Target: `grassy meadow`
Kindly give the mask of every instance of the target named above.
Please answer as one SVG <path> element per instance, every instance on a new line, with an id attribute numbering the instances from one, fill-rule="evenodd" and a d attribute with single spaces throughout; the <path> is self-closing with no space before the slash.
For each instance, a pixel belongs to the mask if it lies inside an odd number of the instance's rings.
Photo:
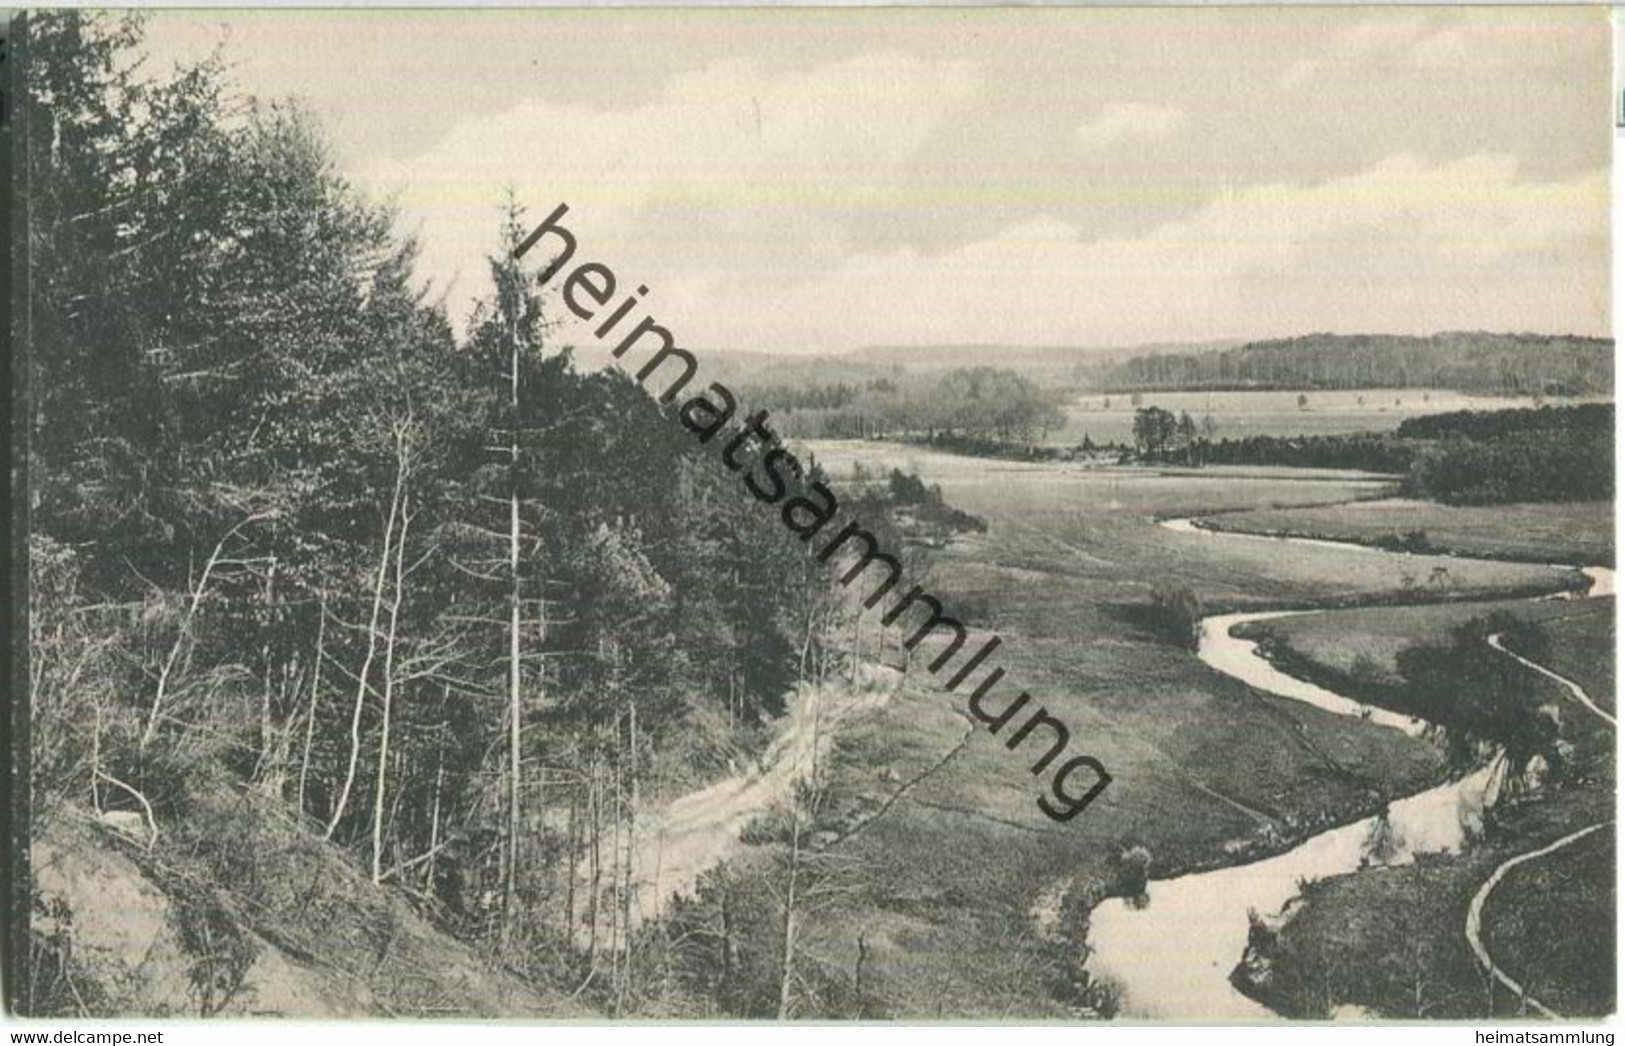
<path id="1" fill-rule="evenodd" d="M 1615 955 L 1615 898 L 1611 885 L 1614 881 L 1615 831 L 1611 826 L 1549 856 L 1514 867 L 1493 893 L 1485 909 L 1485 938 L 1487 947 L 1507 973 L 1537 999 L 1564 1016 L 1600 1016 L 1616 1011 L 1616 964 L 1596 962 L 1597 954 Z"/>
<path id="2" fill-rule="evenodd" d="M 1548 611 L 1544 607 L 1538 617 L 1551 639 L 1551 649 L 1546 658 L 1547 667 L 1579 684 L 1597 705 L 1611 711 L 1615 711 L 1615 660 L 1616 600 L 1611 598 L 1588 601 L 1584 612 L 1563 613 L 1555 608 Z"/>
<path id="3" fill-rule="evenodd" d="M 945 994 L 961 1000 L 952 1016 L 1060 1013 L 1042 971 L 1051 968 L 1029 911 L 1040 896 L 1059 888 L 1086 891 L 1110 880 L 1112 858 L 1130 844 L 1149 848 L 1155 877 L 1224 864 L 1367 812 L 1442 777 L 1441 758 L 1430 743 L 1256 692 L 1210 670 L 1185 649 L 1146 632 L 1140 613 L 1154 584 L 1188 585 L 1211 610 L 1392 600 L 1403 582 L 1390 557 L 1332 547 L 1303 553 L 1267 539 L 1249 543 L 1174 532 L 1154 522 L 1159 517 L 1324 503 L 1381 492 L 1369 477 L 1326 474 L 1307 480 L 1288 470 L 1251 469 L 1244 475 L 1186 474 L 992 462 L 876 443 L 817 442 L 807 445 L 841 488 L 857 462 L 869 473 L 903 466 L 942 486 L 948 502 L 987 519 L 988 531 L 936 554 L 926 586 L 970 626 L 1000 632 L 1007 685 L 1024 687 L 1064 722 L 1115 777 L 1110 789 L 1071 824 L 1054 824 L 1035 807 L 1046 781 L 1029 775 L 1026 760 L 966 721 L 951 698 L 921 672 L 892 703 L 841 740 L 831 773 L 836 804 L 867 824 L 842 847 L 856 866 L 852 900 L 823 912 L 809 931 L 822 961 L 850 969 L 863 942 L 866 978 L 905 1015 L 929 1017 Z M 1448 564 L 1463 595 L 1557 588 L 1555 572 L 1541 566 L 1422 558 Z"/>
<path id="4" fill-rule="evenodd" d="M 1407 418 L 1452 411 L 1509 409 L 1536 406 L 1533 398 L 1472 396 L 1448 389 L 1413 389 L 1318 390 L 1303 393 L 1308 403 L 1300 409 L 1297 391 L 1231 391 L 1143 392 L 1137 405 L 1132 394 L 1091 392 L 1077 397 L 1065 406 L 1066 425 L 1049 436 L 1048 443 L 1071 446 L 1087 436 L 1096 443 L 1132 443 L 1133 414 L 1138 407 L 1158 406 L 1177 414 L 1185 411 L 1200 423 L 1206 415 L 1214 419 L 1216 439 L 1270 436 L 1327 435 L 1394 430 Z"/>
<path id="5" fill-rule="evenodd" d="M 1613 562 L 1613 505 L 1606 502 L 1552 503 L 1470 506 L 1456 506 L 1397 498 L 1381 498 L 1344 504 L 1309 507 L 1275 506 L 1226 515 L 1210 521 L 1216 527 L 1229 530 L 1362 542 L 1388 541 L 1420 530 L 1430 547 L 1462 555 L 1535 562 L 1607 565 Z"/>
<path id="6" fill-rule="evenodd" d="M 1286 648 L 1335 673 L 1368 677 L 1368 681 L 1381 685 L 1399 683 L 1395 662 L 1399 651 L 1417 644 L 1446 645 L 1455 629 L 1474 619 L 1501 611 L 1542 625 L 1554 638 L 1549 667 L 1576 680 L 1590 692 L 1612 699 L 1612 632 L 1615 602 L 1611 597 L 1580 602 L 1511 600 L 1412 606 L 1390 606 L 1347 609 L 1260 622 L 1248 627 L 1251 635 L 1269 635 Z M 1530 683 L 1559 694 L 1561 689 L 1532 674 Z"/>

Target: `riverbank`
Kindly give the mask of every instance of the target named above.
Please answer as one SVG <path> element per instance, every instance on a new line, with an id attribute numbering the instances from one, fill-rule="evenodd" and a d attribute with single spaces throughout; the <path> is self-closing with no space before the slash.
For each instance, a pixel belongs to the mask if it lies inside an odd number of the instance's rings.
<path id="1" fill-rule="evenodd" d="M 1556 1014 L 1567 1016 L 1603 1015 L 1615 1009 L 1613 851 L 1590 836 L 1613 836 L 1601 826 L 1613 819 L 1614 740 L 1611 725 L 1573 681 L 1548 671 L 1528 673 L 1541 702 L 1557 707 L 1573 760 L 1563 780 L 1499 805 L 1485 817 L 1483 836 L 1458 854 L 1423 854 L 1401 867 L 1367 868 L 1312 883 L 1278 915 L 1255 923 L 1235 984 L 1253 999 L 1288 1017 L 1372 1016 L 1427 1019 Z M 1481 603 L 1357 610 L 1285 618 L 1239 630 L 1261 642 L 1261 654 L 1287 673 L 1369 702 L 1404 710 L 1395 697 L 1394 657 L 1407 646 L 1439 640 L 1467 620 L 1497 610 L 1547 625 L 1556 661 L 1584 665 L 1588 686 L 1612 695 L 1612 598 L 1576 602 Z M 1611 579 L 1593 570 L 1594 592 L 1612 593 Z M 1517 997 L 1507 984 L 1519 986 L 1534 1003 Z"/>
<path id="2" fill-rule="evenodd" d="M 1280 923 L 1294 924 L 1315 902 L 1315 890 L 1304 887 L 1317 881 L 1366 880 L 1380 867 L 1409 868 L 1408 878 L 1424 879 L 1443 856 L 1468 846 L 1482 821 L 1500 816 L 1486 811 L 1487 799 L 1498 791 L 1494 769 L 1484 769 L 1393 803 L 1378 817 L 1317 835 L 1279 857 L 1194 876 L 1152 882 L 1139 902 L 1107 901 L 1089 919 L 1089 945 L 1096 951 L 1091 968 L 1119 983 L 1132 1011 L 1143 1016 L 1254 1019 L 1271 1014 L 1330 1016 L 1346 1001 L 1328 989 L 1317 1003 L 1276 985 L 1293 985 L 1307 967 L 1292 950 L 1279 948 Z M 1280 671 L 1247 637 L 1233 634 L 1282 612 L 1209 616 L 1202 624 L 1198 654 L 1203 662 L 1260 690 L 1367 721 L 1369 730 L 1419 731 L 1423 724 L 1373 708 Z M 1416 954 L 1415 969 L 1427 969 L 1419 956 L 1444 940 L 1435 929 L 1412 925 L 1365 937 L 1390 968 L 1402 965 L 1393 950 L 1401 940 Z M 1166 529 L 1218 538 L 1225 532 L 1194 527 L 1189 521 L 1164 520 Z M 1219 980 L 1213 970 L 1228 970 L 1245 948 L 1245 960 L 1234 979 Z M 1611 578 L 1599 575 L 1587 581 L 1587 591 L 1611 591 Z M 1283 539 L 1283 543 L 1336 547 L 1326 540 Z M 1363 884 L 1365 889 L 1403 879 L 1386 876 Z M 1178 941 L 1178 951 L 1159 951 L 1161 941 Z M 1257 539 L 1255 534 L 1229 534 L 1229 540 Z M 1243 913 L 1247 922 L 1238 928 L 1232 920 Z M 1318 970 L 1322 987 L 1329 983 L 1327 972 Z M 1468 860 L 1484 859 L 1470 849 Z"/>
<path id="3" fill-rule="evenodd" d="M 1216 530 L 1260 535 L 1353 543 L 1386 551 L 1526 563 L 1573 563 L 1611 566 L 1614 562 L 1612 502 L 1537 503 L 1478 506 L 1451 506 L 1402 498 L 1378 498 L 1327 505 L 1270 508 L 1214 515 L 1202 523 Z"/>
<path id="4" fill-rule="evenodd" d="M 1466 924 L 1470 901 L 1500 864 L 1614 815 L 1610 794 L 1587 787 L 1532 796 L 1496 811 L 1483 839 L 1461 854 L 1425 854 L 1405 866 L 1364 870 L 1311 883 L 1278 926 L 1253 939 L 1237 976 L 1238 988 L 1276 1013 L 1293 1018 L 1323 1019 L 1356 1009 L 1372 1016 L 1393 1019 L 1475 1019 L 1524 1015 L 1522 1005 L 1503 986 L 1492 986 L 1468 944 Z M 1600 1016 L 1614 1011 L 1612 848 L 1595 845 L 1574 855 L 1570 868 L 1533 861 L 1497 887 L 1486 905 L 1484 940 L 1496 962 L 1512 971 L 1529 993 L 1565 1017 Z"/>

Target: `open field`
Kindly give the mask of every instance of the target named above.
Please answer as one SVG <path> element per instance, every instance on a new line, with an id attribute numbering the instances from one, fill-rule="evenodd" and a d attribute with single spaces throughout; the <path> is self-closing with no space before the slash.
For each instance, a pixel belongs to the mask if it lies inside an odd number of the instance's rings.
<path id="1" fill-rule="evenodd" d="M 1458 410 L 1495 410 L 1535 406 L 1535 401 L 1526 397 L 1484 397 L 1437 389 L 1373 389 L 1305 392 L 1308 407 L 1299 409 L 1297 391 L 1147 392 L 1140 394 L 1140 407 L 1158 406 L 1175 413 L 1187 412 L 1199 423 L 1210 414 L 1215 422 L 1215 439 L 1261 436 L 1326 435 L 1368 431 L 1391 431 L 1407 418 Z M 1068 420 L 1062 429 L 1050 434 L 1049 443 L 1074 446 L 1086 435 L 1095 442 L 1132 443 L 1132 424 L 1136 406 L 1130 393 L 1090 393 L 1078 397 L 1064 408 Z M 1560 403 L 1585 402 L 1581 399 L 1564 399 Z"/>
<path id="2" fill-rule="evenodd" d="M 1577 681 L 1591 693 L 1611 697 L 1613 674 L 1612 626 L 1615 600 L 1604 598 L 1576 603 L 1557 601 L 1536 604 L 1520 600 L 1417 606 L 1370 607 L 1284 618 L 1251 626 L 1253 634 L 1269 634 L 1287 648 L 1337 673 L 1369 676 L 1369 683 L 1388 684 L 1399 682 L 1394 660 L 1400 651 L 1416 644 L 1447 644 L 1454 630 L 1473 619 L 1501 611 L 1542 625 L 1553 638 L 1553 652 L 1547 666 Z"/>
<path id="3" fill-rule="evenodd" d="M 989 462 L 882 444 L 821 442 L 811 446 L 839 486 L 859 460 L 867 471 L 904 466 L 943 486 L 948 502 L 987 519 L 989 530 L 938 554 L 926 585 L 969 624 L 1004 637 L 997 664 L 1070 728 L 1115 777 L 1110 789 L 1071 824 L 1054 824 L 1034 802 L 1047 782 L 1029 775 L 1026 762 L 954 711 L 959 705 L 922 674 L 843 742 L 832 779 L 840 802 L 857 811 L 892 802 L 842 847 L 862 866 L 860 901 L 821 916 L 811 934 L 823 959 L 850 969 L 861 934 L 873 960 L 866 973 L 907 1015 L 930 1016 L 944 995 L 961 999 L 952 1016 L 1041 1013 L 1049 992 L 1029 912 L 1036 898 L 1059 887 L 1085 891 L 1111 881 L 1110 861 L 1127 844 L 1151 850 L 1154 876 L 1214 866 L 1334 822 L 1342 823 L 1439 778 L 1443 763 L 1430 743 L 1256 692 L 1207 668 L 1185 649 L 1147 634 L 1138 615 L 1154 583 L 1187 585 L 1210 607 L 1309 606 L 1394 598 L 1403 580 L 1390 560 L 1361 550 L 1317 549 L 1311 557 L 1269 541 L 1247 542 L 1169 531 L 1154 518 L 1277 505 L 1307 505 L 1372 494 L 1381 486 L 1363 477 L 1295 478 L 1289 470 L 1252 470 L 1249 477 Z M 1419 557 L 1450 567 L 1463 594 L 1555 589 L 1558 576 L 1549 567 Z"/>
<path id="4" fill-rule="evenodd" d="M 1366 542 L 1382 541 L 1421 530 L 1430 547 L 1470 556 L 1607 566 L 1613 562 L 1613 505 L 1605 502 L 1553 503 L 1473 506 L 1451 506 L 1407 499 L 1381 499 L 1325 507 L 1265 509 L 1225 515 L 1208 522 L 1221 529 Z"/>

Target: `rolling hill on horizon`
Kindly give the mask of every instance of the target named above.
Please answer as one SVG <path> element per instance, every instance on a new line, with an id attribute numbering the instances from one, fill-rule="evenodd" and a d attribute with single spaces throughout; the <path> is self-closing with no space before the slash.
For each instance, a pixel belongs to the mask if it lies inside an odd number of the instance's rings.
<path id="1" fill-rule="evenodd" d="M 807 388 L 893 381 L 906 372 L 921 374 L 988 367 L 1013 371 L 1051 388 L 1102 394 L 1138 392 L 1313 391 L 1415 388 L 1451 390 L 1470 396 L 1612 396 L 1614 340 L 1581 336 L 1455 331 L 1424 336 L 1318 333 L 1279 339 L 1147 344 L 1125 348 L 974 344 L 866 346 L 842 352 L 790 354 L 724 349 L 698 350 L 713 376 L 748 387 Z"/>
<path id="2" fill-rule="evenodd" d="M 1156 342 L 1125 346 L 987 344 L 975 343 L 936 345 L 885 345 L 863 346 L 842 354 L 837 358 L 877 365 L 901 365 L 933 369 L 991 365 L 1017 368 L 1038 367 L 1047 368 L 1102 364 L 1143 356 L 1155 356 L 1168 353 L 1190 354 L 1223 351 L 1243 344 L 1238 338 L 1196 342 Z"/>
<path id="3" fill-rule="evenodd" d="M 1308 334 L 1297 338 L 1256 341 L 1217 351 L 1135 355 L 1093 375 L 1091 385 L 1101 391 L 1405 388 L 1443 388 L 1488 394 L 1569 396 L 1611 394 L 1613 386 L 1613 340 L 1601 338 L 1521 333 L 1445 332 L 1428 336 Z"/>

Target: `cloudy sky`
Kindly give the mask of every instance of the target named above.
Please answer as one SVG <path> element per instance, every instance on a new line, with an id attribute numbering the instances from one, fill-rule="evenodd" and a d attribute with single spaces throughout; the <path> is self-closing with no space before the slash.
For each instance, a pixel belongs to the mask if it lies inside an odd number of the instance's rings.
<path id="1" fill-rule="evenodd" d="M 152 18 L 150 38 L 160 61 L 204 51 L 224 35 L 242 87 L 261 96 L 300 95 L 321 118 L 345 172 L 372 196 L 396 200 L 404 226 L 423 240 L 423 270 L 459 316 L 483 286 L 504 187 L 514 187 L 537 221 L 566 201 L 582 258 L 605 262 L 621 281 L 649 285 L 648 309 L 690 346 L 812 353 L 872 344 L 1006 343 L 1096 346 L 1329 331 L 1419 333 L 1458 328 L 1608 333 L 1609 32 L 1603 9 L 1256 9 L 930 9 L 168 13 Z"/>

